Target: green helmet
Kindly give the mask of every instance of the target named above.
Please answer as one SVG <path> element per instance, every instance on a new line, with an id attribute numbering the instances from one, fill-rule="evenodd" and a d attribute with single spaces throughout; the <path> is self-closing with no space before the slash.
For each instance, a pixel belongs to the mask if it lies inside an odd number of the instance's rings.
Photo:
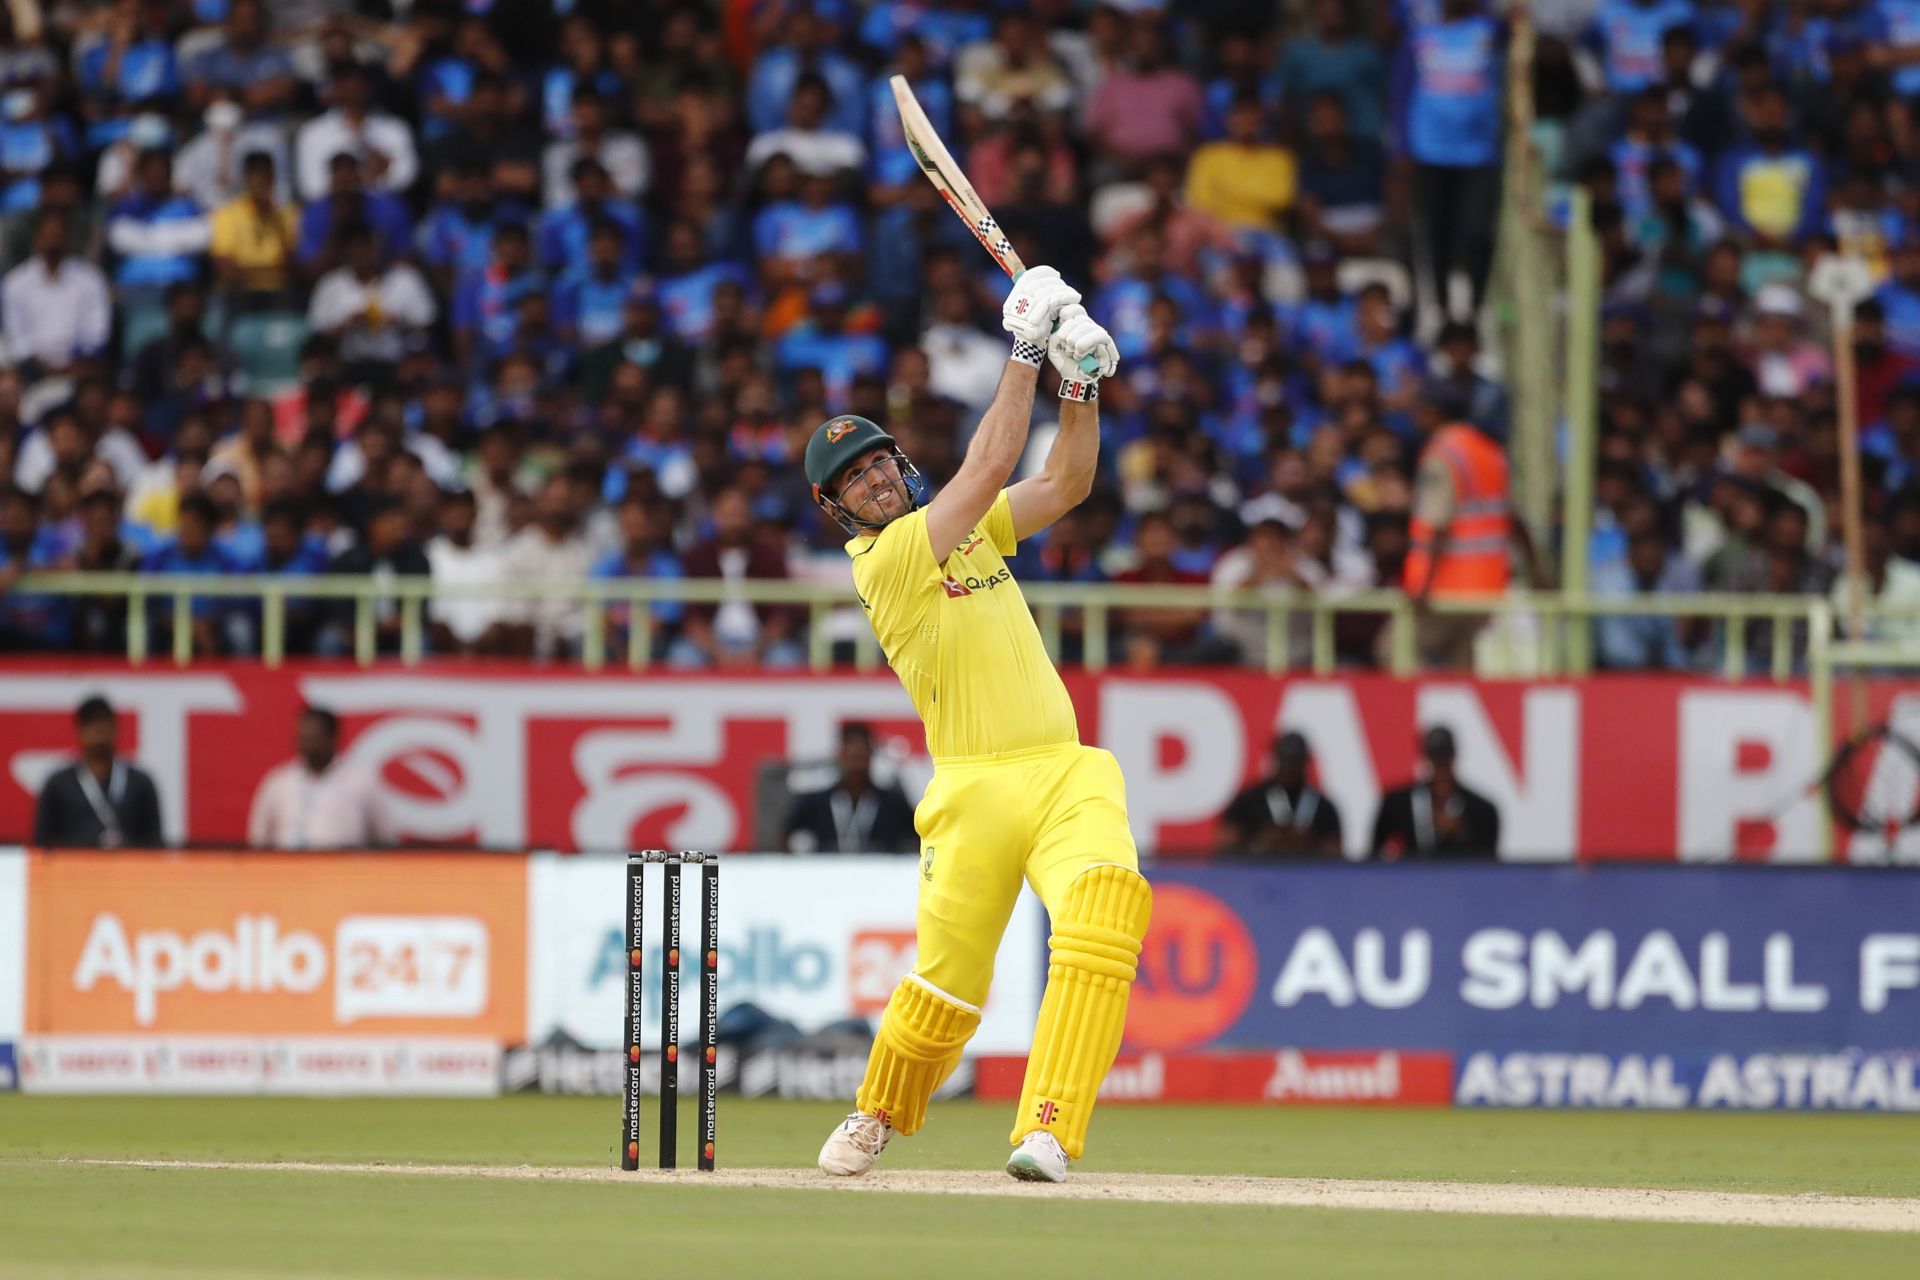
<path id="1" fill-rule="evenodd" d="M 871 531 L 880 527 L 851 515 L 840 502 L 834 482 L 855 459 L 881 445 L 890 449 L 898 466 L 907 492 L 909 511 L 918 505 L 920 473 L 899 449 L 893 436 L 867 418 L 856 415 L 842 415 L 828 420 L 813 432 L 805 449 L 803 466 L 816 503 L 849 533 Z"/>

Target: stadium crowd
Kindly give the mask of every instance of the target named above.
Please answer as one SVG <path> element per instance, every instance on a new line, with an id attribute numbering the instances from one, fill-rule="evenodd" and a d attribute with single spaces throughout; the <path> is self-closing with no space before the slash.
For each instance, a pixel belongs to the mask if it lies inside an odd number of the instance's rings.
<path id="1" fill-rule="evenodd" d="M 1007 354 L 993 319 L 1005 284 L 905 153 L 886 80 L 903 73 L 1028 262 L 1057 265 L 1121 344 L 1122 369 L 1102 395 L 1103 475 L 1090 502 L 1019 554 L 1028 580 L 1224 583 L 1338 592 L 1401 583 L 1420 442 L 1449 419 L 1505 434 L 1509 397 L 1480 334 L 1500 193 L 1507 23 L 1478 0 L 1083 5 L 1075 0 L 766 0 L 720 5 L 527 0 L 350 4 L 334 0 L 11 0 L 0 12 L 0 341 L 0 649 L 120 650 L 125 607 L 6 590 L 27 570 L 410 575 L 463 583 L 641 577 L 779 578 L 845 570 L 799 473 L 797 447 L 824 416 L 850 410 L 886 424 L 935 485 L 953 469 Z M 1835 591 L 1838 466 L 1834 385 L 1821 317 L 1804 292 L 1809 263 L 1838 242 L 1868 256 L 1880 285 L 1856 323 L 1872 591 L 1881 599 L 1920 601 L 1920 132 L 1920 0 L 1541 0 L 1531 88 L 1558 218 L 1574 183 L 1592 192 L 1604 251 L 1603 410 L 1592 578 L 1597 591 Z M 655 658 L 686 666 L 798 663 L 806 619 L 790 609 L 654 605 Z M 444 653 L 563 655 L 580 643 L 581 608 L 468 599 L 433 606 L 431 648 Z M 1265 628 L 1234 614 L 1134 609 L 1116 619 L 1131 663 L 1265 661 Z M 1713 637 L 1656 617 L 1599 624 L 1605 666 L 1679 668 L 1710 661 Z M 190 626 L 198 652 L 248 654 L 260 644 L 257 608 L 200 598 L 181 619 L 153 603 L 155 627 Z M 296 598 L 287 635 L 292 652 L 339 653 L 351 645 L 351 610 Z M 1372 661 L 1371 636 L 1341 629 L 1343 659 Z M 398 610 L 376 610 L 381 645 L 398 643 Z"/>

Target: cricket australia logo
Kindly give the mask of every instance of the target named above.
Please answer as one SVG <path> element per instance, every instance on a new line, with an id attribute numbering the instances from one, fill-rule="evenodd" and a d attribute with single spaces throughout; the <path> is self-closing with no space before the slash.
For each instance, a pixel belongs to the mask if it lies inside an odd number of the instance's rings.
<path id="1" fill-rule="evenodd" d="M 854 430 L 856 425 L 852 419 L 841 419 L 830 425 L 827 430 L 826 435 L 828 443 L 836 443 L 842 438 Z"/>

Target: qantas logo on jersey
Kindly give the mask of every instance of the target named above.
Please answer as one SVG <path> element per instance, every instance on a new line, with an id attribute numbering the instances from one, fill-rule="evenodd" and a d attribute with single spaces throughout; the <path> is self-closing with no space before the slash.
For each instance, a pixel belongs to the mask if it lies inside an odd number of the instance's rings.
<path id="1" fill-rule="evenodd" d="M 944 578 L 941 585 L 949 597 L 958 598 L 971 595 L 974 591 L 991 590 L 1002 584 L 1011 581 L 1011 571 L 1003 567 L 996 572 L 983 577 L 969 575 L 963 579 L 958 579 L 950 575 Z"/>

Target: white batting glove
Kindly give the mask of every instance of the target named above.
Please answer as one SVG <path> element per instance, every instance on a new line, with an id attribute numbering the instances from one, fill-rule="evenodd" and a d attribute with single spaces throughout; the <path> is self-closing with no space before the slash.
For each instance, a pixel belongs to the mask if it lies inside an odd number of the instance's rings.
<path id="1" fill-rule="evenodd" d="M 1003 304 L 1002 317 L 1003 328 L 1018 340 L 1044 349 L 1053 329 L 1058 313 L 1063 306 L 1080 303 L 1081 295 L 1063 281 L 1056 270 L 1048 265 L 1026 269 L 1014 283 Z"/>
<path id="2" fill-rule="evenodd" d="M 1089 316 L 1082 305 L 1074 303 L 1060 309 L 1057 327 L 1047 343 L 1048 359 L 1060 376 L 1060 395 L 1062 399 L 1089 401 L 1097 398 L 1098 380 L 1114 375 L 1118 366 L 1117 348 L 1110 334 Z"/>

